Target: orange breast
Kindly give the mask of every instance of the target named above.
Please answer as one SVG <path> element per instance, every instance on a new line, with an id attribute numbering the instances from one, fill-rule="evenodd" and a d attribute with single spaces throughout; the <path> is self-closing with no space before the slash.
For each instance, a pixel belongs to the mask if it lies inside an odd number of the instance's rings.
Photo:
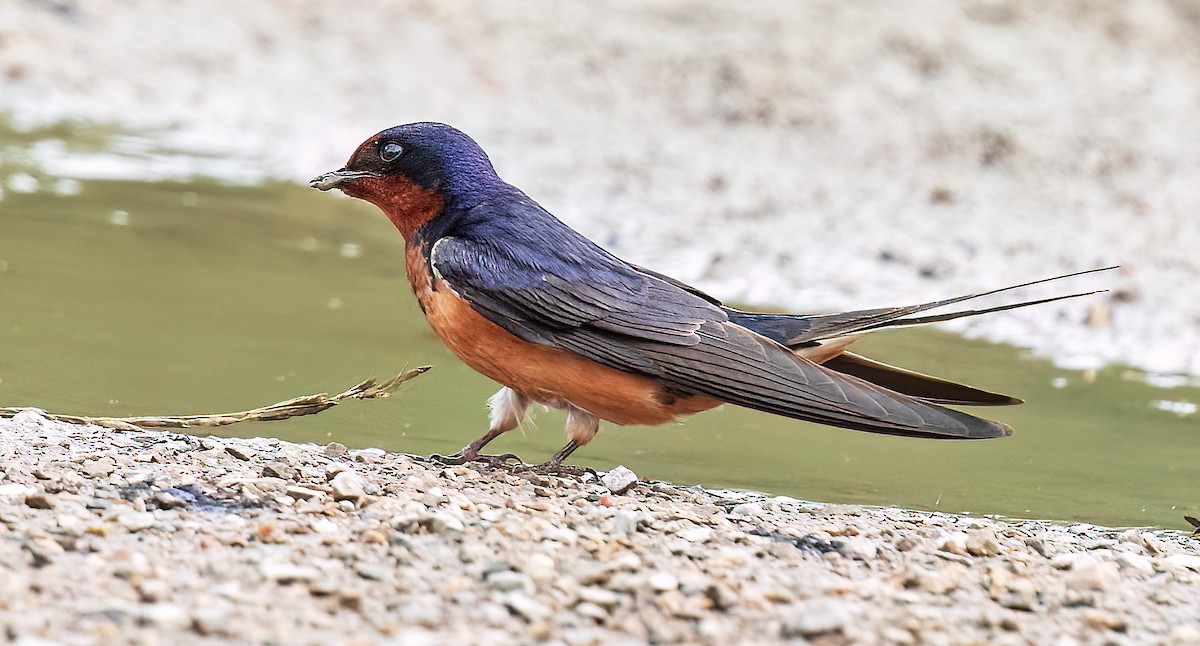
<path id="1" fill-rule="evenodd" d="M 427 265 L 419 248 L 411 244 L 406 252 L 408 275 L 415 294 L 433 331 L 456 355 L 475 370 L 540 402 L 566 401 L 608 421 L 619 424 L 663 424 L 681 416 L 713 408 L 723 402 L 709 397 L 690 395 L 673 395 L 651 377 L 616 370 L 563 350 L 524 341 L 480 315 L 443 280 L 431 283 Z"/>

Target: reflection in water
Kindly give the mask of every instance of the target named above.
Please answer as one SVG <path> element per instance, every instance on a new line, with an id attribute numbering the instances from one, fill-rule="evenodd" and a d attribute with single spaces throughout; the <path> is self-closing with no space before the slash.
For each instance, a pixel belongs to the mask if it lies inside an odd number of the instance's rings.
<path id="1" fill-rule="evenodd" d="M 0 207 L 0 403 L 98 415 L 197 413 L 246 408 L 430 362 L 438 367 L 390 401 L 346 405 L 311 419 L 236 427 L 230 431 L 418 453 L 452 452 L 480 434 L 486 423 L 485 399 L 496 386 L 462 365 L 431 336 L 408 291 L 399 237 L 373 208 L 288 185 L 234 188 L 208 183 L 173 184 L 89 181 L 58 192 L 37 186 L 25 193 L 9 190 Z M 986 411 L 1017 429 L 1013 438 L 981 442 L 948 442 L 887 437 L 812 425 L 726 406 L 675 426 L 650 428 L 604 426 L 596 440 L 576 455 L 576 462 L 605 469 L 623 463 L 644 476 L 682 483 L 757 489 L 809 499 L 1135 525 L 1175 525 L 1200 502 L 1193 486 L 1200 474 L 1200 421 L 1194 413 L 1200 390 L 1189 385 L 1164 390 L 1126 377 L 1117 368 L 1090 375 L 1057 370 L 1044 361 L 1023 359 L 1011 348 L 972 342 L 931 329 L 878 333 L 855 346 L 871 357 L 1026 398 L 1025 406 Z M 562 414 L 547 411 L 533 426 L 498 439 L 494 448 L 541 462 L 562 444 Z"/>

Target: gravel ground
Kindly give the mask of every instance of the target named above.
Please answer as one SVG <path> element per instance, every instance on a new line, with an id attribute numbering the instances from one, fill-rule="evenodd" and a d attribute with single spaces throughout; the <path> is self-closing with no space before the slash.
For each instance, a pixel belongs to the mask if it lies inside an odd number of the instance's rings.
<path id="1" fill-rule="evenodd" d="M 1193 226 L 1199 206 L 1200 3 L 1195 0 L 970 0 L 758 2 L 438 2 L 415 0 L 351 8 L 318 0 L 243 2 L 235 0 L 14 0 L 0 3 L 0 108 L 22 129 L 66 119 L 113 124 L 150 133 L 155 144 L 119 139 L 118 154 L 71 155 L 52 136 L 31 150 L 49 175 L 158 177 L 202 172 L 244 182 L 271 175 L 301 181 L 340 165 L 358 142 L 379 129 L 410 120 L 437 120 L 457 125 L 482 141 L 504 175 L 570 223 L 634 260 L 690 280 L 727 299 L 813 310 L 906 304 L 1111 263 L 1123 264 L 1122 272 L 1048 290 L 1113 288 L 1112 295 L 968 321 L 958 329 L 1032 348 L 1070 367 L 1087 368 L 1118 360 L 1156 373 L 1200 373 L 1200 227 Z M 155 155 L 156 146 L 193 152 L 191 156 Z M 27 189 L 24 176 L 8 190 Z"/>
<path id="2" fill-rule="evenodd" d="M 997 643 L 1200 643 L 1200 543 L 1178 532 L 968 517 L 894 509 L 830 506 L 753 493 L 685 488 L 650 482 L 622 483 L 623 467 L 599 478 L 547 476 L 483 467 L 445 467 L 415 456 L 259 439 L 201 437 L 162 432 L 118 432 L 52 422 L 31 411 L 0 423 L 0 633 L 17 644 L 342 643 L 377 644 L 512 643 L 597 644 L 644 643 Z"/>

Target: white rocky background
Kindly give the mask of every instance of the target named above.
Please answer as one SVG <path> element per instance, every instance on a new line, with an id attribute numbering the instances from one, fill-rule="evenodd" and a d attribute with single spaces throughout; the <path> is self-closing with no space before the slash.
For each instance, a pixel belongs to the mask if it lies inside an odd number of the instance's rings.
<path id="1" fill-rule="evenodd" d="M 1200 118 L 1200 3 L 1193 0 L 1072 1 L 952 0 L 769 3 L 673 2 L 437 2 L 337 3 L 312 1 L 142 0 L 89 2 L 12 0 L 0 4 L 0 111 L 21 129 L 70 119 L 144 131 L 157 144 L 191 154 L 149 174 L 203 172 L 242 182 L 270 176 L 299 181 L 340 165 L 358 142 L 382 128 L 416 119 L 448 122 L 470 133 L 488 149 L 501 173 L 569 223 L 629 258 L 677 275 L 728 299 L 808 310 L 898 305 L 1109 264 L 1121 263 L 1122 270 L 1030 292 L 1032 296 L 1109 287 L 1109 295 L 972 320 L 959 329 L 1029 347 L 1074 368 L 1122 361 L 1155 373 L 1200 374 Z M 81 176 L 112 174 L 118 166 L 64 158 L 52 141 L 40 150 L 48 173 Z"/>

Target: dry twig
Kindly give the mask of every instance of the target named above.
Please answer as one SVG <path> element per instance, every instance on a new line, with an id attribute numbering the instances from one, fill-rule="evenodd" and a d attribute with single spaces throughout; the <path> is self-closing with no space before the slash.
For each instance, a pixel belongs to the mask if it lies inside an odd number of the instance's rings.
<path id="1" fill-rule="evenodd" d="M 43 413 L 46 417 L 59 421 L 78 424 L 90 424 L 121 430 L 135 430 L 153 428 L 170 428 L 181 429 L 199 427 L 218 427 L 245 421 L 271 421 L 315 414 L 333 407 L 347 399 L 372 399 L 388 397 L 402 384 L 428 371 L 432 366 L 424 366 L 409 370 L 381 383 L 374 378 L 368 379 L 341 393 L 331 396 L 326 393 L 308 395 L 246 411 L 218 414 L 183 416 L 137 417 L 116 418 L 79 416 Z M 29 408 L 0 408 L 0 418 L 10 418 Z"/>

